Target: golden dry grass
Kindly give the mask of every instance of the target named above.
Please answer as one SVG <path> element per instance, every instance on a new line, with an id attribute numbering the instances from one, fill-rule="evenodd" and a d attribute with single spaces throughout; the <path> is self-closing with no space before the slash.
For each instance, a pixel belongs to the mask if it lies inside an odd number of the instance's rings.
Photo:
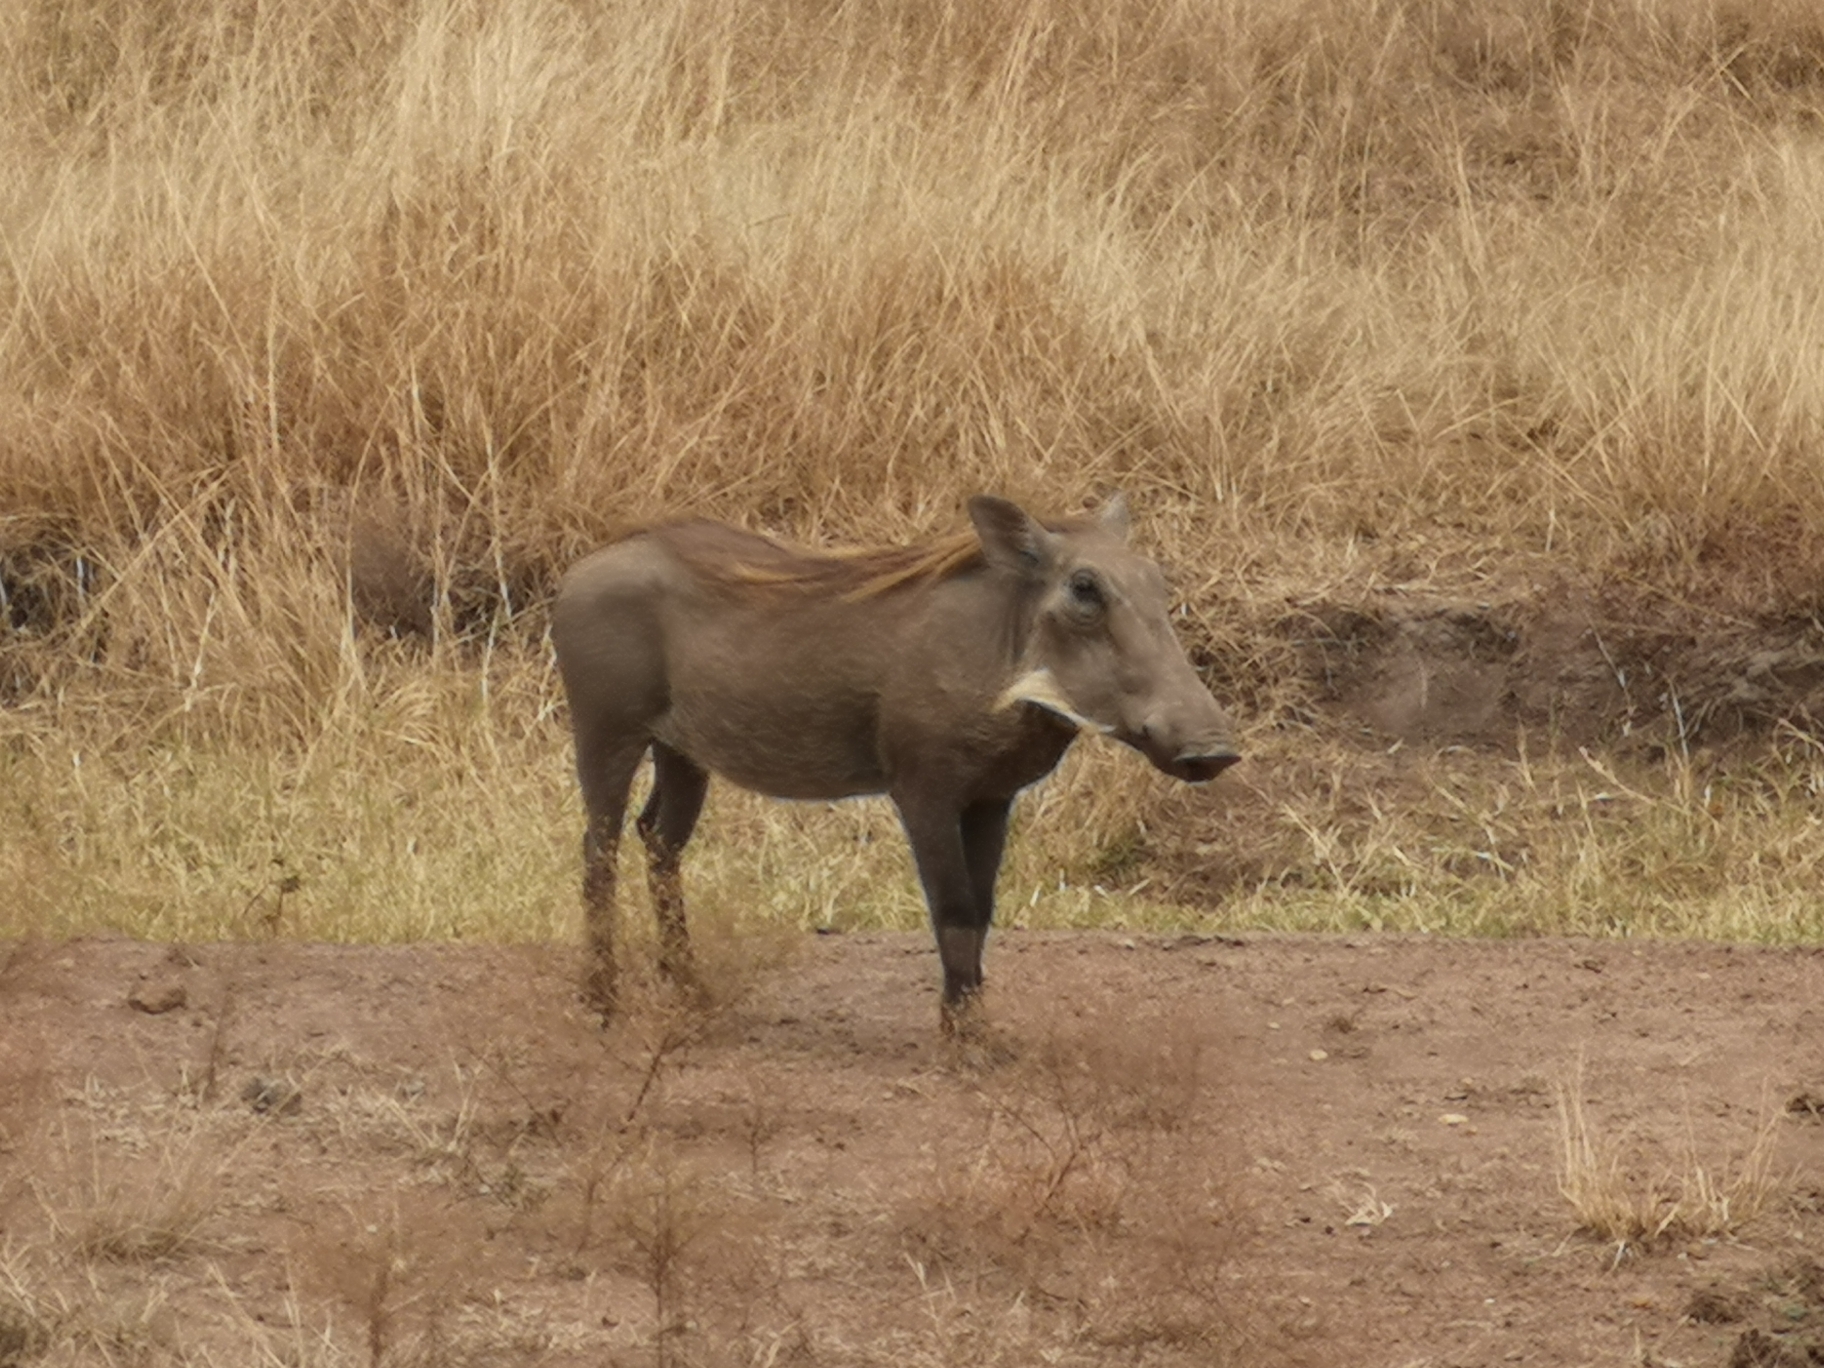
<path id="1" fill-rule="evenodd" d="M 1259 724 L 1249 746 L 1269 763 L 1342 764 L 1321 734 L 1286 738 L 1271 619 L 1294 586 L 1340 581 L 1393 545 L 1439 566 L 1527 557 L 1799 616 L 1814 610 L 1824 508 L 1824 374 L 1816 355 L 1824 165 L 1809 129 L 1824 95 L 1824 27 L 1807 6 L 1710 0 L 1435 0 L 817 5 L 613 4 L 586 12 L 548 0 L 149 5 L 26 3 L 0 34 L 0 862 L 19 929 L 360 937 L 569 935 L 576 819 L 542 632 L 542 600 L 559 566 L 623 526 L 662 514 L 705 511 L 810 540 L 895 541 L 953 530 L 962 498 L 985 487 L 1059 510 L 1121 485 L 1191 603 L 1190 633 Z M 1752 796 L 1707 827 L 1681 773 L 1629 777 L 1661 838 L 1600 836 L 1594 788 L 1575 758 L 1541 760 L 1448 810 L 1347 816 L 1276 784 L 1235 920 L 1476 929 L 1628 929 L 1647 911 L 1614 900 L 1692 841 L 1785 846 L 1740 893 L 1692 894 L 1645 929 L 1788 937 L 1816 932 L 1798 897 L 1824 846 L 1792 802 Z M 796 922 L 907 925 L 921 917 L 889 819 L 876 808 L 804 813 L 719 796 L 693 877 L 707 898 Z M 1153 778 L 1091 756 L 1042 796 L 1010 864 L 1009 906 L 1051 924 L 1183 918 L 1175 897 L 1105 899 L 1176 802 Z M 1816 756 L 1749 761 L 1739 786 L 1816 785 Z M 1462 859 L 1505 872 L 1459 883 Z M 1515 881 L 1514 844 L 1543 854 Z"/>
<path id="2" fill-rule="evenodd" d="M 1781 1195 L 1788 1176 L 1775 1171 L 1775 1143 L 1782 1114 L 1765 1106 L 1752 1131 L 1720 1159 L 1702 1155 L 1689 1135 L 1676 1160 L 1664 1157 L 1665 1146 L 1605 1134 L 1590 1118 L 1585 1104 L 1582 1060 L 1555 1089 L 1562 1149 L 1558 1186 L 1582 1230 L 1615 1248 L 1615 1262 L 1672 1241 L 1737 1236 Z"/>

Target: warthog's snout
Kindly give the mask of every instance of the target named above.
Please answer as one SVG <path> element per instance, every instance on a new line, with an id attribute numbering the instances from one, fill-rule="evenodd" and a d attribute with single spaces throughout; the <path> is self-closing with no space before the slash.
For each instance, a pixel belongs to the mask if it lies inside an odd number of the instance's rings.
<path id="1" fill-rule="evenodd" d="M 1175 778 L 1188 783 L 1207 783 L 1242 758 L 1228 738 L 1226 726 L 1215 733 L 1187 743 L 1180 740 L 1182 731 L 1158 722 L 1150 722 L 1141 726 L 1138 734 L 1130 742 L 1147 757 L 1156 768 Z"/>
<path id="2" fill-rule="evenodd" d="M 1192 783 L 1208 782 L 1241 759 L 1239 753 L 1230 748 L 1212 751 L 1182 753 L 1167 764 L 1161 767 L 1165 772 L 1182 781 Z"/>

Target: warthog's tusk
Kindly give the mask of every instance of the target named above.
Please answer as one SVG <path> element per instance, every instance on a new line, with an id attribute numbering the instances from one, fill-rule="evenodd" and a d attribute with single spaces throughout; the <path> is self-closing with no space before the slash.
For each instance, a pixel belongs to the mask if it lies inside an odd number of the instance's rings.
<path id="1" fill-rule="evenodd" d="M 1063 694 L 1050 670 L 1041 668 L 1030 672 L 1013 682 L 997 699 L 994 706 L 997 711 L 1022 703 L 1029 703 L 1043 708 L 1084 730 L 1105 734 L 1112 733 L 1113 728 L 1086 717 L 1077 711 Z"/>

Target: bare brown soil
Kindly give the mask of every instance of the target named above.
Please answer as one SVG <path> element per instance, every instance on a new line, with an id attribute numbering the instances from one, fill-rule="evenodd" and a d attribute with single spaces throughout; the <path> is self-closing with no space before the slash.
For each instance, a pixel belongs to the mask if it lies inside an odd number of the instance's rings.
<path id="1" fill-rule="evenodd" d="M 962 1047 L 937 1036 L 934 957 L 921 936 L 816 937 L 784 949 L 722 945 L 717 1005 L 682 1007 L 655 990 L 605 1033 L 576 1006 L 571 951 L 469 947 L 353 948 L 281 943 L 180 949 L 120 940 L 16 946 L 0 984 L 0 1362 L 849 1363 L 1800 1364 L 1824 1355 L 1824 1125 L 1808 1107 L 1824 1095 L 1824 959 L 1812 952 L 1687 945 L 1008 933 L 991 946 L 991 1029 Z M 1772 1183 L 1759 1215 L 1729 1214 L 1727 1231 L 1619 1245 L 1584 1234 L 1560 1189 L 1565 1088 L 1613 1154 L 1618 1189 L 1703 1176 L 1725 1191 L 1758 1134 L 1773 1127 Z"/>

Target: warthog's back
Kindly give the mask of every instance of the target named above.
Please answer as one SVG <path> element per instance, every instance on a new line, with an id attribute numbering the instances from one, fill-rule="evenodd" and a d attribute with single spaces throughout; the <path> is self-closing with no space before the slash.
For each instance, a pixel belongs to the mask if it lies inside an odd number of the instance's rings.
<path id="1" fill-rule="evenodd" d="M 835 798 L 882 791 L 887 779 L 880 751 L 878 704 L 884 675 L 899 654 L 906 604 L 847 600 L 814 583 L 781 586 L 766 577 L 792 554 L 763 538 L 711 524 L 687 524 L 645 532 L 587 557 L 567 575 L 553 610 L 553 638 L 579 730 L 596 723 L 619 730 L 636 723 L 703 766 L 760 793 L 792 798 Z M 701 563 L 705 540 L 721 559 L 711 567 Z"/>

